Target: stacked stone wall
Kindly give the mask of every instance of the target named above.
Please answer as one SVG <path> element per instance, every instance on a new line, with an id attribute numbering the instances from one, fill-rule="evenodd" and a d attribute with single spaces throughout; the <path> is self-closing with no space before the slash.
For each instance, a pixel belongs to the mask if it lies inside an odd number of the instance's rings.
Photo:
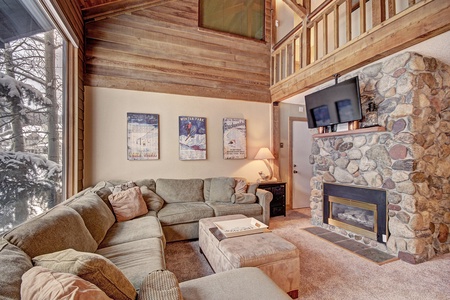
<path id="1" fill-rule="evenodd" d="M 378 124 L 386 128 L 386 132 L 337 136 L 314 139 L 310 160 L 314 167 L 314 176 L 311 181 L 312 192 L 311 196 L 312 224 L 323 226 L 375 247 L 397 254 L 400 258 L 415 263 L 428 260 L 436 254 L 449 252 L 450 200 L 450 67 L 432 58 L 427 58 L 415 53 L 403 53 L 383 62 L 376 63 L 349 75 L 341 80 L 359 75 L 362 98 L 363 115 L 369 101 L 375 102 L 378 107 Z M 387 193 L 390 236 L 386 245 L 335 227 L 323 223 L 322 207 L 323 198 L 322 194 L 323 182 L 335 183 L 385 189 Z"/>

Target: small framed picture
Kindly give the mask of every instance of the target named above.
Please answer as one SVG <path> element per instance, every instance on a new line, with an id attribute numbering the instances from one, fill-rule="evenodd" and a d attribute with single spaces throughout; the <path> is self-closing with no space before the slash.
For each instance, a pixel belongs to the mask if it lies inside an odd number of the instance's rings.
<path id="1" fill-rule="evenodd" d="M 159 159 L 159 114 L 131 113 L 127 113 L 127 156 L 128 160 L 155 160 Z"/>
<path id="2" fill-rule="evenodd" d="M 246 120 L 241 118 L 223 118 L 223 155 L 224 159 L 245 159 L 247 154 L 246 149 Z"/>
<path id="3" fill-rule="evenodd" d="M 180 116 L 179 119 L 179 160 L 206 160 L 206 118 L 202 117 Z"/>

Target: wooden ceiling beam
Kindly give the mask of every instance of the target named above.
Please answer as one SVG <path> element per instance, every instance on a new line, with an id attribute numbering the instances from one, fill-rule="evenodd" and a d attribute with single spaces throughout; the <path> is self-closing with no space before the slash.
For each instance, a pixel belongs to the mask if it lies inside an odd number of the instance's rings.
<path id="1" fill-rule="evenodd" d="M 305 18 L 307 13 L 307 11 L 305 7 L 299 4 L 294 0 L 283 0 L 289 7 L 291 9 L 298 15 L 302 18 Z"/>
<path id="2" fill-rule="evenodd" d="M 94 6 L 88 8 L 82 9 L 83 16 L 84 22 L 96 21 L 117 15 L 122 14 L 140 9 L 162 5 L 176 0 L 120 0 L 112 2 L 106 3 L 100 5 Z"/>
<path id="3" fill-rule="evenodd" d="M 336 51 L 318 60 L 287 79 L 276 84 L 271 87 L 272 102 L 279 102 L 316 86 L 332 79 L 334 74 L 338 73 L 343 74 L 350 72 L 370 63 L 419 43 L 430 38 L 450 30 L 450 2 L 447 0 L 436 0 L 425 2 L 418 8 L 410 12 L 405 11 L 380 24 Z"/>

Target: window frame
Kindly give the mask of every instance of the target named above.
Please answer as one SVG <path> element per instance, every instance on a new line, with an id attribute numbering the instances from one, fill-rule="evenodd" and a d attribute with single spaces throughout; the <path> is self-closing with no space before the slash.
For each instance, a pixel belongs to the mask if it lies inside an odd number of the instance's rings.
<path id="1" fill-rule="evenodd" d="M 58 0 L 38 0 L 42 7 L 47 13 L 48 17 L 53 21 L 53 23 L 67 41 L 64 51 L 64 56 L 66 60 L 64 89 L 65 95 L 65 100 L 63 110 L 65 117 L 63 120 L 63 143 L 64 147 L 62 152 L 62 160 L 64 164 L 63 172 L 64 172 L 63 192 L 62 197 L 66 199 L 78 192 L 78 175 L 77 171 L 78 159 L 78 101 L 79 96 L 78 93 L 79 88 L 78 83 L 79 49 L 80 45 L 77 36 L 65 16 L 57 1 Z"/>
<path id="2" fill-rule="evenodd" d="M 203 18 L 203 12 L 201 8 L 202 4 L 202 1 L 206 1 L 204 0 L 199 0 L 198 3 L 198 27 L 199 31 L 209 32 L 223 35 L 228 36 L 244 39 L 259 42 L 266 42 L 266 23 L 267 15 L 266 17 L 267 2 L 266 0 L 262 0 L 264 6 L 263 10 L 262 23 L 262 38 L 260 39 L 252 37 L 245 36 L 235 33 L 214 29 L 207 27 L 204 26 L 202 22 Z"/>

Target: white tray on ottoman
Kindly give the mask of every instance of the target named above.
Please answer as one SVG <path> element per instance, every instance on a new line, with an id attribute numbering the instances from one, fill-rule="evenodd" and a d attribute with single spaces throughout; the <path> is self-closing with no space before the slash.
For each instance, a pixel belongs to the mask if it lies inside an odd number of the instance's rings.
<path id="1" fill-rule="evenodd" d="M 295 298 L 297 297 L 300 280 L 300 272 L 299 251 L 296 246 L 273 233 L 267 232 L 219 239 L 213 234 L 214 230 L 209 229 L 216 228 L 215 223 L 246 218 L 244 215 L 229 215 L 217 217 L 201 219 L 199 222 L 199 245 L 201 250 L 216 273 L 244 267 L 257 267 L 265 273 L 281 288 Z"/>
<path id="2" fill-rule="evenodd" d="M 224 221 L 213 222 L 216 227 L 227 237 L 233 237 L 251 234 L 259 233 L 263 233 L 268 227 L 267 225 L 259 221 L 254 218 L 243 218 L 239 219 Z"/>

